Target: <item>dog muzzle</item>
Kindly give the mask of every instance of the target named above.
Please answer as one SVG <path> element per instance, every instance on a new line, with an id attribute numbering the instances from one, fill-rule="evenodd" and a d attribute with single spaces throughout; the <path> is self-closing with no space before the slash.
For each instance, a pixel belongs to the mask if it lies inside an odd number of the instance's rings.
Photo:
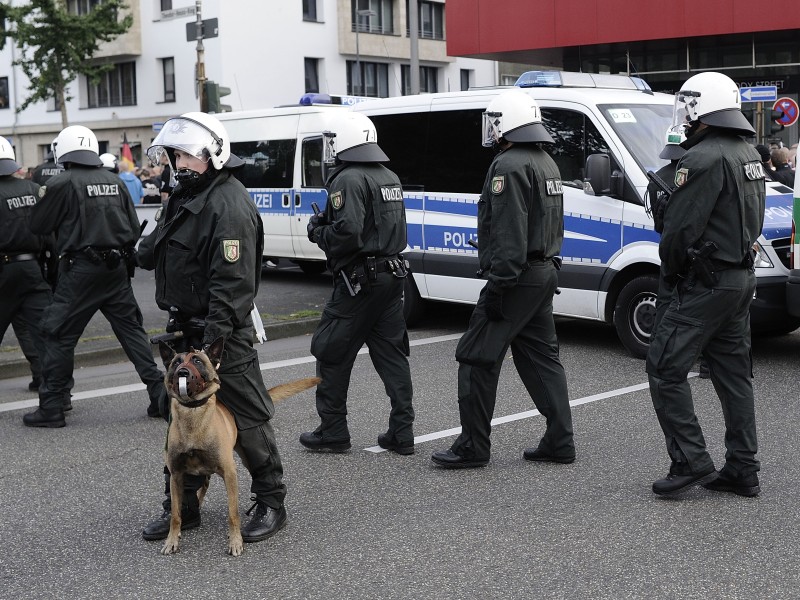
<path id="1" fill-rule="evenodd" d="M 181 398 L 194 398 L 204 390 L 206 386 L 205 380 L 195 366 L 189 362 L 183 362 L 175 371 L 173 378 L 173 384 Z"/>

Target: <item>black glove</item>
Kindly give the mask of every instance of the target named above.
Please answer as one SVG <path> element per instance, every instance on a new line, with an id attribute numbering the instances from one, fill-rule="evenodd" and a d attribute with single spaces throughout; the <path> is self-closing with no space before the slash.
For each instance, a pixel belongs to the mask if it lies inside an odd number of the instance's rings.
<path id="1" fill-rule="evenodd" d="M 486 313 L 487 318 L 491 321 L 499 321 L 504 319 L 504 315 L 502 310 L 503 290 L 491 282 L 489 282 L 486 287 L 484 308 Z"/>
<path id="2" fill-rule="evenodd" d="M 316 236 L 315 231 L 320 227 L 327 224 L 327 220 L 323 212 L 318 214 L 313 214 L 310 218 L 307 227 L 308 238 L 311 243 L 316 243 Z"/>

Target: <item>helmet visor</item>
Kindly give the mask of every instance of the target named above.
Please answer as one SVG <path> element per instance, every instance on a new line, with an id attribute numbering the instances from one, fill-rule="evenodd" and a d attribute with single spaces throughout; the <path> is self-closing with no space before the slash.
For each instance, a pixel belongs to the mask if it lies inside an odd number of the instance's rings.
<path id="1" fill-rule="evenodd" d="M 164 153 L 169 149 L 178 150 L 203 161 L 208 162 L 211 153 L 217 154 L 222 142 L 207 129 L 195 121 L 181 117 L 177 117 L 167 121 L 147 151 L 147 155 L 154 164 L 159 164 Z"/>
<path id="2" fill-rule="evenodd" d="M 485 147 L 491 147 L 501 139 L 502 135 L 502 113 L 498 112 L 487 112 L 489 111 L 483 113 L 482 132 L 482 145 Z"/>
<path id="3" fill-rule="evenodd" d="M 701 94 L 698 92 L 687 90 L 681 90 L 676 94 L 674 105 L 672 127 L 674 129 L 687 125 L 697 119 L 697 115 L 696 111 L 697 101 Z"/>

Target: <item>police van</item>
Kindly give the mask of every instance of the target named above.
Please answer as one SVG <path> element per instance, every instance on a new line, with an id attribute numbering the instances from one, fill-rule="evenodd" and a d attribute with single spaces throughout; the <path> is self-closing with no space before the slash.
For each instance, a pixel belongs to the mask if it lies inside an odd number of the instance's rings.
<path id="1" fill-rule="evenodd" d="M 239 175 L 262 214 L 265 230 L 265 260 L 293 260 L 308 274 L 325 269 L 323 253 L 307 240 L 306 225 L 312 211 L 310 203 L 325 204 L 322 134 L 333 111 L 352 109 L 367 114 L 375 124 L 380 145 L 390 158 L 389 166 L 401 179 L 406 203 L 409 247 L 405 254 L 412 264 L 413 278 L 406 278 L 404 310 L 409 325 L 422 316 L 426 300 L 474 304 L 485 281 L 476 277 L 478 251 L 469 243 L 477 239 L 477 202 L 493 153 L 482 145 L 482 113 L 490 101 L 508 87 L 379 99 L 348 99 L 338 104 L 320 104 L 321 97 L 305 96 L 300 106 L 218 115 L 231 137 L 232 151 L 246 161 Z M 624 346 L 635 356 L 645 356 L 655 313 L 659 258 L 657 233 L 644 205 L 648 170 L 656 171 L 666 162 L 658 157 L 672 119 L 674 96 L 655 93 L 640 78 L 612 75 L 535 71 L 522 75 L 516 85 L 536 99 L 555 144 L 546 146 L 561 171 L 564 195 L 564 222 L 563 265 L 559 275 L 560 294 L 554 297 L 554 312 L 559 315 L 613 323 Z M 800 318 L 787 315 L 786 301 L 791 229 L 792 189 L 769 183 L 765 224 L 757 245 L 758 291 L 750 312 L 754 330 L 777 332 L 800 327 Z"/>
<path id="2" fill-rule="evenodd" d="M 789 267 L 790 269 L 787 284 L 787 312 L 791 317 L 800 318 L 800 231 L 797 229 L 800 224 L 800 171 L 796 170 L 794 187 L 793 214 L 792 222 Z"/>

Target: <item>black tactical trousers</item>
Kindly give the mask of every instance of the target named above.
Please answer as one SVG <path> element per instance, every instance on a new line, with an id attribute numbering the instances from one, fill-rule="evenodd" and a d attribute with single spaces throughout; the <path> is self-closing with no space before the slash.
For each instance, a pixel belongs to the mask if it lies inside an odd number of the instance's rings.
<path id="1" fill-rule="evenodd" d="M 672 471 L 679 475 L 704 471 L 714 464 L 707 451 L 703 434 L 695 413 L 691 390 L 687 376 L 696 359 L 702 353 L 709 367 L 711 380 L 721 402 L 726 428 L 726 470 L 737 476 L 759 471 L 759 461 L 755 458 L 757 445 L 752 374 L 749 309 L 756 283 L 754 273 L 748 269 L 739 268 L 719 272 L 719 283 L 711 290 L 699 281 L 682 281 L 673 291 L 667 307 L 651 339 L 646 365 L 654 408 L 665 437 L 667 450 L 672 460 Z"/>
<path id="2" fill-rule="evenodd" d="M 146 385 L 151 404 L 158 406 L 162 396 L 166 394 L 162 374 L 156 365 L 148 339 L 143 327 L 142 315 L 133 293 L 125 264 L 109 269 L 104 264 L 96 265 L 83 257 L 76 257 L 71 269 L 67 270 L 62 262 L 53 301 L 44 312 L 41 327 L 45 344 L 41 360 L 46 383 L 40 390 L 40 407 L 44 410 L 58 410 L 69 397 L 74 366 L 74 349 L 87 324 L 98 310 L 106 317 L 126 354 L 133 364 L 142 382 Z"/>
<path id="3" fill-rule="evenodd" d="M 518 284 L 504 293 L 502 307 L 505 319 L 501 321 L 488 321 L 485 312 L 485 287 L 472 314 L 467 332 L 462 336 L 456 351 L 456 358 L 459 362 L 458 381 L 458 398 L 462 432 L 450 448 L 455 453 L 469 459 L 486 460 L 490 458 L 491 421 L 495 408 L 497 388 L 503 361 L 510 345 L 517 371 L 537 409 L 546 418 L 546 429 L 537 447 L 548 454 L 565 458 L 575 456 L 571 415 L 565 372 L 559 358 L 559 347 L 552 312 L 552 298 L 557 285 L 556 270 L 550 261 L 536 263 L 521 274 Z"/>
<path id="4" fill-rule="evenodd" d="M 226 341 L 218 373 L 221 386 L 216 398 L 225 405 L 233 415 L 237 428 L 237 439 L 236 450 L 252 477 L 251 492 L 257 499 L 276 509 L 282 506 L 286 493 L 286 487 L 282 480 L 283 469 L 274 432 L 270 420 L 274 412 L 274 405 L 266 387 L 258 362 L 258 356 L 252 345 L 252 325 L 235 331 Z M 197 491 L 202 485 L 204 477 L 186 475 L 184 479 L 186 492 Z M 167 497 L 164 503 L 166 509 L 170 508 L 169 489 L 169 471 L 164 467 L 166 483 L 165 490 Z M 177 351 L 185 352 L 193 340 L 173 344 Z M 193 346 L 202 347 L 202 340 L 196 340 Z"/>
<path id="5" fill-rule="evenodd" d="M 51 301 L 52 294 L 49 286 L 43 278 L 39 264 L 35 260 L 15 262 L 4 265 L 0 271 L 0 287 L 3 291 L 0 295 L 0 343 L 10 324 L 14 323 L 14 329 L 21 348 L 31 366 L 32 375 L 36 379 L 41 378 L 41 357 L 44 351 L 42 338 L 39 328 L 43 313 Z"/>
<path id="6" fill-rule="evenodd" d="M 316 391 L 316 408 L 322 422 L 317 429 L 325 440 L 350 440 L 347 422 L 347 396 L 352 369 L 359 350 L 366 343 L 374 367 L 382 381 L 391 406 L 387 431 L 400 443 L 413 442 L 414 409 L 412 405 L 413 391 L 408 359 L 409 351 L 408 335 L 402 312 L 403 280 L 386 272 L 377 274 L 377 279 L 355 296 L 350 296 L 341 277 L 336 278 L 333 293 L 325 308 L 319 325 L 312 339 L 311 352 L 317 359 L 317 374 L 322 380 Z"/>

